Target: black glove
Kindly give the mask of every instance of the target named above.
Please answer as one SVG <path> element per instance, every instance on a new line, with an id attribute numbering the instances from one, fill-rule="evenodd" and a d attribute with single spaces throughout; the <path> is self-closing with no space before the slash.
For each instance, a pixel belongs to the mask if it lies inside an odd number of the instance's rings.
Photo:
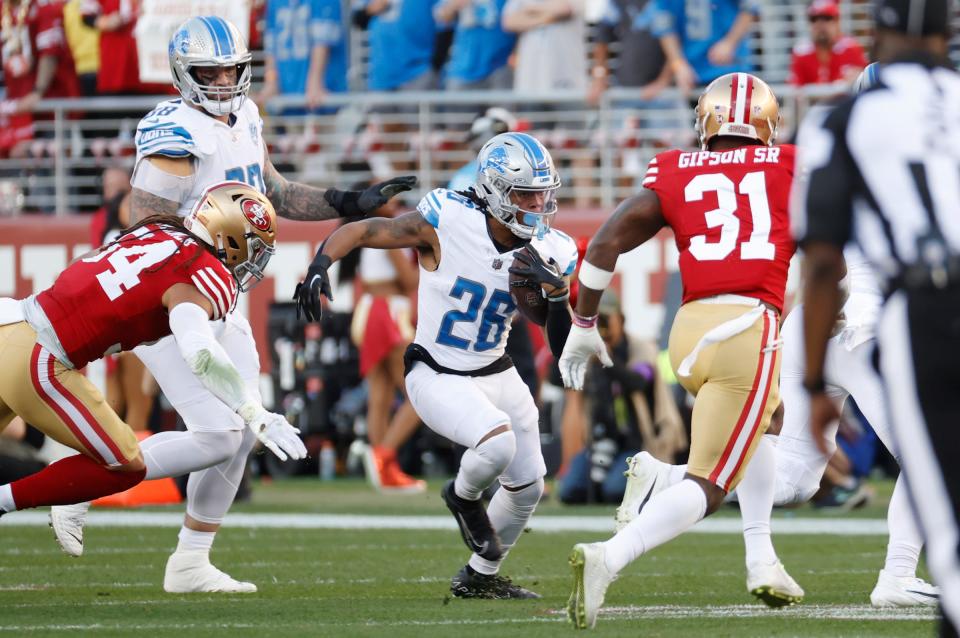
<path id="1" fill-rule="evenodd" d="M 328 189 L 324 194 L 324 198 L 338 213 L 342 217 L 350 217 L 367 215 L 377 210 L 399 193 L 411 190 L 417 183 L 417 176 L 402 176 L 375 184 L 362 191 L 343 191 L 335 189 Z"/>
<path id="2" fill-rule="evenodd" d="M 296 314 L 299 321 L 302 312 L 307 321 L 319 321 L 322 313 L 321 306 L 321 295 L 325 296 L 332 301 L 333 297 L 329 276 L 327 271 L 331 264 L 331 260 L 328 255 L 318 253 L 308 268 L 307 274 L 303 282 L 297 284 L 293 298 L 297 305 Z"/>
<path id="3" fill-rule="evenodd" d="M 560 270 L 552 258 L 549 263 L 544 262 L 542 258 L 532 246 L 527 245 L 525 250 L 519 250 L 514 253 L 514 260 L 508 272 L 524 277 L 525 279 L 512 282 L 512 286 L 516 287 L 529 286 L 533 284 L 541 286 L 546 284 L 558 289 L 566 288 L 566 283 L 561 275 Z"/>

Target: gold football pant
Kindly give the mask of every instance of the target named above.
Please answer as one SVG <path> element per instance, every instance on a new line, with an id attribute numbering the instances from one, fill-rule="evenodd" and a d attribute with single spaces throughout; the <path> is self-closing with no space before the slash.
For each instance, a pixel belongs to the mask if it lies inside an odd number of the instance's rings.
<path id="1" fill-rule="evenodd" d="M 6 427 L 15 415 L 19 415 L 28 423 L 59 442 L 85 454 L 104 465 L 112 467 L 123 465 L 138 456 L 138 441 L 132 431 L 108 405 L 99 390 L 78 371 L 66 367 L 45 348 L 38 344 L 36 332 L 25 321 L 0 326 L 0 430 Z"/>
<path id="2" fill-rule="evenodd" d="M 672 327 L 669 343 L 670 362 L 682 386 L 695 396 L 688 473 L 706 479 L 728 492 L 735 488 L 760 438 L 769 425 L 771 415 L 779 403 L 779 327 L 777 314 L 764 306 L 694 301 L 681 306 Z"/>

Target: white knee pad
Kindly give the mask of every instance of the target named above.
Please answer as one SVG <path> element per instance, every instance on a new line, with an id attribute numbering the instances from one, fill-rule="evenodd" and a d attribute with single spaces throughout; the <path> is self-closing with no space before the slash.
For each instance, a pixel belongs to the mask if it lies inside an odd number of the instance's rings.
<path id="1" fill-rule="evenodd" d="M 466 450 L 461 459 L 460 466 L 455 483 L 455 492 L 462 498 L 469 500 L 478 500 L 482 492 L 498 478 L 511 463 L 516 453 L 516 437 L 512 429 L 493 436 L 479 444 L 475 448 Z"/>
<path id="2" fill-rule="evenodd" d="M 196 431 L 192 432 L 194 440 L 197 446 L 212 462 L 206 466 L 217 465 L 234 457 L 239 450 L 243 441 L 243 431 L 231 430 L 221 430 L 219 431 Z"/>
<path id="3" fill-rule="evenodd" d="M 513 505 L 520 508 L 534 508 L 539 503 L 544 491 L 545 484 L 543 478 L 540 478 L 518 490 L 503 486 L 505 494 L 510 496 L 509 498 Z"/>
<path id="4" fill-rule="evenodd" d="M 180 476 L 220 464 L 234 456 L 240 448 L 243 440 L 242 432 L 238 430 L 221 430 L 217 431 L 197 431 L 161 432 L 143 441 L 141 447 L 147 467 L 147 479 Z"/>
<path id="5" fill-rule="evenodd" d="M 244 427 L 243 431 L 213 432 L 209 434 L 232 434 L 235 438 L 235 446 L 231 455 L 218 464 L 190 474 L 187 487 L 187 513 L 196 520 L 205 523 L 220 524 L 232 504 L 242 478 L 248 455 L 257 439 L 250 429 Z M 216 439 L 210 438 L 211 443 Z"/>
<path id="6" fill-rule="evenodd" d="M 496 468 L 496 475 L 501 474 L 512 461 L 516 453 L 517 445 L 516 436 L 512 429 L 495 435 L 479 444 L 473 451 L 478 456 L 492 468 Z"/>

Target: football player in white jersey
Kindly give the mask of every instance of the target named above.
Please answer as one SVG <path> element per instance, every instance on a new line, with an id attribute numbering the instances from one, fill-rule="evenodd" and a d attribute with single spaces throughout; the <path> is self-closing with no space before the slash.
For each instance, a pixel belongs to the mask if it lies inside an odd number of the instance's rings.
<path id="1" fill-rule="evenodd" d="M 154 214 L 188 214 L 200 194 L 213 183 L 229 180 L 243 181 L 267 195 L 279 216 L 299 220 L 318 220 L 365 214 L 380 207 L 393 195 L 411 188 L 416 179 L 408 176 L 377 184 L 363 191 L 325 190 L 287 181 L 274 169 L 261 136 L 262 125 L 257 106 L 247 96 L 251 82 L 250 53 L 237 27 L 219 17 L 193 17 L 180 26 L 172 36 L 168 50 L 173 83 L 182 97 L 162 102 L 140 122 L 136 135 L 137 159 L 132 180 L 131 223 Z M 256 585 L 235 580 L 209 563 L 209 552 L 216 533 L 235 496 L 249 452 L 257 439 L 242 417 L 231 412 L 210 393 L 184 363 L 172 338 L 135 349 L 187 426 L 187 432 L 163 432 L 140 443 L 147 466 L 147 479 L 189 474 L 185 520 L 177 548 L 166 565 L 164 589 L 169 592 L 256 592 Z M 247 319 L 232 311 L 225 320 L 212 325 L 218 340 L 242 376 L 251 394 L 259 399 L 259 360 Z M 82 553 L 83 526 L 88 504 L 53 508 L 50 520 L 63 551 L 76 557 Z"/>
<path id="2" fill-rule="evenodd" d="M 536 283 L 548 300 L 546 327 L 551 350 L 559 355 L 571 327 L 568 280 L 576 265 L 577 252 L 574 240 L 551 227 L 560 180 L 548 151 L 533 137 L 520 133 L 504 133 L 493 138 L 480 150 L 475 187 L 459 192 L 436 188 L 420 201 L 417 211 L 392 219 L 371 219 L 345 225 L 329 237 L 313 261 L 304 284 L 297 288 L 298 302 L 309 318 L 319 316 L 321 294 L 331 297 L 327 268 L 356 247 L 394 248 L 413 247 L 419 251 L 418 320 L 415 339 L 405 354 L 407 393 L 420 418 L 433 430 L 466 448 L 456 479 L 445 484 L 441 495 L 457 521 L 464 541 L 474 554 L 451 582 L 452 595 L 463 598 L 536 598 L 536 594 L 499 575 L 500 564 L 519 537 L 542 495 L 545 466 L 539 443 L 538 413 L 532 395 L 503 351 L 516 307 L 511 297 L 508 270 Z M 483 490 L 499 479 L 500 487 L 485 510 L 480 499 Z"/>
<path id="3" fill-rule="evenodd" d="M 804 593 L 783 568 L 772 545 L 770 527 L 771 507 L 807 502 L 817 491 L 829 460 L 836 448 L 838 421 L 823 432 L 819 445 L 811 429 L 810 402 L 802 383 L 804 363 L 803 306 L 799 304 L 786 318 L 780 335 L 784 343 L 780 385 L 784 412 L 779 437 L 770 430 L 767 434 L 774 454 L 754 456 L 736 493 L 742 514 L 746 555 L 748 591 L 773 607 L 800 601 Z M 881 382 L 871 362 L 875 344 L 875 326 L 883 299 L 875 274 L 857 249 L 848 247 L 844 252 L 847 271 L 843 284 L 848 296 L 827 350 L 825 365 L 826 392 L 840 412 L 847 398 L 852 396 L 884 445 L 896 458 Z M 922 543 L 902 480 L 898 477 L 888 509 L 889 539 L 885 565 L 869 598 L 875 607 L 938 605 L 938 589 L 915 575 Z M 679 471 L 643 452 L 629 461 L 627 493 L 617 515 L 618 527 L 636 516 L 647 493 L 656 493 L 670 484 Z M 855 90 L 867 90 L 878 81 L 876 62 L 868 66 L 856 81 Z"/>

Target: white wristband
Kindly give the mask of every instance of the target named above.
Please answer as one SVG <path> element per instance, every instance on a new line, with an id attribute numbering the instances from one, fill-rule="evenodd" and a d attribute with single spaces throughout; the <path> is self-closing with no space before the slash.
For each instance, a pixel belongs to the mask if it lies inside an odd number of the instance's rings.
<path id="1" fill-rule="evenodd" d="M 581 285 L 594 290 L 603 291 L 608 287 L 612 279 L 614 273 L 599 268 L 584 260 L 580 268 L 578 278 Z"/>

